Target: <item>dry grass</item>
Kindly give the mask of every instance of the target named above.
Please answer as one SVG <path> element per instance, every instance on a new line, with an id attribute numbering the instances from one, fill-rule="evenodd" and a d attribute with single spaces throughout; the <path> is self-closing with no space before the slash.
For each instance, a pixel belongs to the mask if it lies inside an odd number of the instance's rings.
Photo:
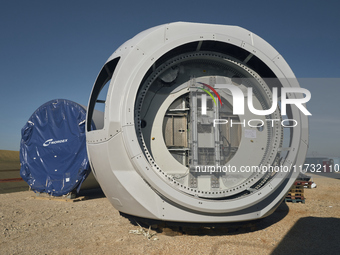
<path id="1" fill-rule="evenodd" d="M 0 171 L 3 170 L 9 170 L 16 169 L 20 169 L 20 162 L 19 151 L 0 150 Z M 4 177 L 0 176 L 0 179 Z M 1 171 L 0 174 L 1 176 Z"/>
<path id="2" fill-rule="evenodd" d="M 15 162 L 19 161 L 19 151 L 2 150 L 0 150 L 0 162 L 3 161 L 17 161 Z"/>

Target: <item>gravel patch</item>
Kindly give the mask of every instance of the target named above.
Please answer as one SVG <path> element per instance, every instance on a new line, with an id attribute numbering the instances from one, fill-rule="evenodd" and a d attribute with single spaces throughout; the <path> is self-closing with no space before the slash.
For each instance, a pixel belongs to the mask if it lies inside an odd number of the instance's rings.
<path id="1" fill-rule="evenodd" d="M 340 187 L 340 179 L 320 178 L 314 177 L 317 189 L 305 189 L 306 203 L 283 203 L 271 216 L 253 222 L 221 225 L 213 228 L 182 227 L 179 231 L 176 227 L 143 229 L 152 236 L 149 240 L 133 219 L 121 216 L 108 201 L 105 197 L 93 197 L 87 200 L 73 203 L 58 201 L 32 199 L 33 193 L 28 191 L 0 195 L 0 254 L 182 254 L 328 254 L 338 254 L 340 250 L 340 199 L 339 195 Z"/>

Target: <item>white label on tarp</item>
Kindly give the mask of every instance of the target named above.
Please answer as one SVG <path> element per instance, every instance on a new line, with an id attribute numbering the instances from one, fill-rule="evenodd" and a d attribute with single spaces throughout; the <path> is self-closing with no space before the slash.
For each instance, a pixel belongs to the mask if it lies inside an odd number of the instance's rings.
<path id="1" fill-rule="evenodd" d="M 256 130 L 252 129 L 245 129 L 245 134 L 244 132 L 245 138 L 256 138 Z"/>
<path id="2" fill-rule="evenodd" d="M 65 181 L 68 182 L 70 181 L 70 178 L 66 178 Z"/>

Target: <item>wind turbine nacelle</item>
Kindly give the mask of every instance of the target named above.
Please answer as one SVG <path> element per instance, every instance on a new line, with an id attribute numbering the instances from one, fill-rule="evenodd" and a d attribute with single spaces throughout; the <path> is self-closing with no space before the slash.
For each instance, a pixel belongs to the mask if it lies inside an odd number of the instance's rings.
<path id="1" fill-rule="evenodd" d="M 178 22 L 159 26 L 143 31 L 117 49 L 103 66 L 94 85 L 89 102 L 87 116 L 87 147 L 91 167 L 106 196 L 118 211 L 128 214 L 153 219 L 182 222 L 227 222 L 251 220 L 267 216 L 279 205 L 299 174 L 294 167 L 304 163 L 308 145 L 308 124 L 305 104 L 309 99 L 306 90 L 301 89 L 292 71 L 281 55 L 268 43 L 256 35 L 242 28 L 233 26 L 187 23 Z M 91 130 L 90 125 L 94 109 L 104 108 L 104 125 L 102 129 Z M 216 125 L 216 120 L 224 120 L 223 124 Z M 264 115 L 256 113 L 271 110 Z M 281 115 L 284 106 L 286 116 Z M 287 91 L 282 98 L 281 91 Z M 235 112 L 240 107 L 243 111 Z"/>

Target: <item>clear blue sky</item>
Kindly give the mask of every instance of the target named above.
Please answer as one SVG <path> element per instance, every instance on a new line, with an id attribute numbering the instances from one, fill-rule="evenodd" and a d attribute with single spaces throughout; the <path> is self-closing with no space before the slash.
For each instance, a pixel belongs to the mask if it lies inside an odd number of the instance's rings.
<path id="1" fill-rule="evenodd" d="M 2 1 L 0 11 L 0 82 L 1 86 L 0 99 L 1 116 L 0 135 L 0 149 L 19 150 L 20 142 L 20 130 L 34 111 L 44 103 L 52 99 L 65 98 L 87 106 L 91 89 L 97 75 L 106 59 L 124 42 L 145 29 L 165 23 L 180 21 L 235 25 L 248 29 L 266 40 L 281 53 L 291 67 L 297 77 L 307 77 L 320 78 L 339 77 L 340 63 L 340 17 L 339 13 L 340 5 L 338 1 L 213 1 L 180 1 L 176 0 L 163 2 L 150 0 L 142 1 L 72 0 L 48 1 L 44 0 L 24 1 Z M 340 156 L 340 139 L 338 134 L 340 123 L 339 103 L 340 87 L 339 82 L 330 82 L 330 94 L 319 86 L 315 85 L 306 88 L 311 90 L 312 99 L 308 106 L 313 115 L 310 119 L 311 127 L 311 150 L 319 154 L 328 154 L 332 156 Z"/>

